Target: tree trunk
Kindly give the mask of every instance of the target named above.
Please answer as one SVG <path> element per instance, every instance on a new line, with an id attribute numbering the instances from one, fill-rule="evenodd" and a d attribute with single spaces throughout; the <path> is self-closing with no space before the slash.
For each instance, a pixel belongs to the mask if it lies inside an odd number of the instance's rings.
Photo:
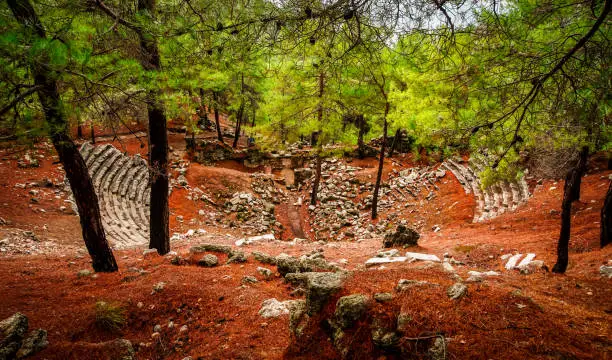
<path id="1" fill-rule="evenodd" d="M 162 255 L 170 252 L 169 231 L 168 174 L 168 148 L 167 123 L 159 90 L 153 88 L 147 92 L 147 109 L 149 120 L 149 158 L 151 190 L 150 201 L 150 237 L 149 248 L 154 248 Z M 141 54 L 139 60 L 145 71 L 159 71 L 161 67 L 161 62 L 156 38 L 147 34 L 142 29 L 138 32 Z M 155 10 L 155 0 L 138 0 L 138 10 L 151 17 Z"/>
<path id="2" fill-rule="evenodd" d="M 378 197 L 382 176 L 383 172 L 385 152 L 387 133 L 387 115 L 389 111 L 389 104 L 390 103 L 386 102 L 385 107 L 385 111 L 383 121 L 383 134 L 381 147 L 379 159 L 379 164 L 373 196 L 372 203 L 372 209 L 371 216 L 372 220 L 377 219 L 377 209 Z"/>
<path id="3" fill-rule="evenodd" d="M 50 136 L 67 176 L 78 208 L 83 237 L 87 248 L 92 260 L 92 265 L 95 271 L 108 272 L 118 271 L 117 264 L 106 239 L 104 229 L 102 225 L 98 201 L 86 164 L 76 146 L 68 134 L 69 125 L 61 109 L 60 98 L 57 88 L 57 83 L 53 75 L 45 65 L 33 65 L 31 70 L 34 77 L 35 84 L 40 87 L 38 95 L 45 117 L 50 129 Z M 16 19 L 20 23 L 28 30 L 35 32 L 41 39 L 46 37 L 44 29 L 29 1 L 7 0 L 8 4 Z"/>
<path id="4" fill-rule="evenodd" d="M 316 170 L 315 179 L 313 183 L 313 186 L 311 194 L 311 202 L 310 200 L 311 205 L 315 206 L 317 202 L 318 187 L 319 187 L 321 176 L 322 161 L 322 157 L 320 151 L 320 150 L 317 151 L 316 160 Z"/>
<path id="5" fill-rule="evenodd" d="M 252 120 L 251 127 L 254 127 L 255 125 L 256 111 L 255 107 L 253 107 L 252 114 Z"/>
<path id="6" fill-rule="evenodd" d="M 564 273 L 567 269 L 569 257 L 569 243 L 571 232 L 571 215 L 572 203 L 579 199 L 581 179 L 586 169 L 586 164 L 588 157 L 588 147 L 584 147 L 581 151 L 579 160 L 575 167 L 567 174 L 564 186 L 564 195 L 562 203 L 561 228 L 557 249 L 557 261 L 552 270 L 554 273 Z"/>
<path id="7" fill-rule="evenodd" d="M 612 242 L 612 182 L 610 182 L 608 189 L 601 212 L 601 226 L 600 243 L 601 249 Z"/>
<path id="8" fill-rule="evenodd" d="M 240 138 L 241 124 L 244 112 L 244 103 L 241 103 L 241 104 L 236 116 L 236 125 L 235 130 L 234 139 L 232 147 L 235 148 L 238 146 L 239 136 Z"/>
<path id="9" fill-rule="evenodd" d="M 222 135 L 219 116 L 218 103 L 218 95 L 216 91 L 213 92 L 214 106 L 214 113 L 215 123 L 217 131 L 218 140 L 222 143 L 224 143 L 223 137 Z"/>
<path id="10" fill-rule="evenodd" d="M 83 134 L 82 123 L 79 119 L 78 123 L 77 132 L 77 138 L 79 139 L 83 139 Z"/>
<path id="11" fill-rule="evenodd" d="M 93 121 L 92 120 L 90 127 L 91 143 L 95 145 L 96 140 L 95 139 L 95 129 Z"/>
<path id="12" fill-rule="evenodd" d="M 388 156 L 390 158 L 392 157 L 395 150 L 400 140 L 401 136 L 401 128 L 398 128 L 396 131 Z"/>

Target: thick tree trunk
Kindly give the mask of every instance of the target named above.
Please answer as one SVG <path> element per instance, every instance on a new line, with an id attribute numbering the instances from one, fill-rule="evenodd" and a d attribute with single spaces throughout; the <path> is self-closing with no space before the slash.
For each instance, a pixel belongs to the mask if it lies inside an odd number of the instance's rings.
<path id="1" fill-rule="evenodd" d="M 381 147 L 379 159 L 379 164 L 377 174 L 376 181 L 373 194 L 371 218 L 373 220 L 377 218 L 377 208 L 379 191 L 382 178 L 384 163 L 385 152 L 387 132 L 387 115 L 389 111 L 389 104 L 390 103 L 386 102 L 385 107 L 385 111 L 383 121 L 383 134 Z"/>
<path id="2" fill-rule="evenodd" d="M 401 128 L 398 128 L 395 133 L 393 140 L 388 156 L 390 158 L 392 157 L 396 148 L 398 143 L 399 143 L 401 136 Z"/>
<path id="3" fill-rule="evenodd" d="M 601 211 L 601 226 L 600 243 L 601 249 L 612 242 L 612 182 L 610 182 L 606 196 L 604 200 L 604 204 Z"/>
<path id="4" fill-rule="evenodd" d="M 557 261 L 552 270 L 554 273 L 564 273 L 567 269 L 569 258 L 569 243 L 571 232 L 571 215 L 572 203 L 579 199 L 580 191 L 581 179 L 585 171 L 588 157 L 588 147 L 584 147 L 581 151 L 579 160 L 576 166 L 567 174 L 564 189 L 564 196 L 562 202 L 561 227 L 557 250 Z"/>
<path id="5" fill-rule="evenodd" d="M 170 251 L 169 232 L 168 175 L 168 149 L 167 122 L 160 96 L 159 90 L 153 89 L 147 93 L 147 109 L 149 120 L 149 158 L 151 190 L 150 201 L 150 237 L 149 248 L 156 248 L 159 254 L 165 254 Z M 142 29 L 138 32 L 141 54 L 139 60 L 144 69 L 148 71 L 159 71 L 161 67 L 161 62 L 156 38 L 147 34 Z M 138 0 L 138 10 L 150 16 L 155 12 L 155 0 Z"/>
<path id="6" fill-rule="evenodd" d="M 218 95 L 216 91 L 214 93 L 213 91 L 214 107 L 214 111 L 215 125 L 217 130 L 217 134 L 218 140 L 222 143 L 224 143 L 223 137 L 222 135 L 219 116 L 218 103 Z"/>
<path id="7" fill-rule="evenodd" d="M 117 271 L 117 264 L 105 236 L 104 229 L 102 225 L 98 201 L 86 164 L 76 146 L 68 134 L 68 123 L 61 109 L 60 98 L 54 76 L 45 65 L 32 66 L 35 84 L 40 87 L 38 95 L 46 120 L 49 125 L 51 139 L 68 178 L 78 208 L 83 237 L 87 248 L 92 260 L 92 265 L 95 271 L 110 272 Z M 44 29 L 29 1 L 8 0 L 8 4 L 16 19 L 20 23 L 27 29 L 34 32 L 41 38 L 46 38 Z"/>

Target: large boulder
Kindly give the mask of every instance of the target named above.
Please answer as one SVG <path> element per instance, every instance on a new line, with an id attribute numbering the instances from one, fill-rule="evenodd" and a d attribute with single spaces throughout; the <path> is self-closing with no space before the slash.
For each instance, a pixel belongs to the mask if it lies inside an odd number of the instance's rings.
<path id="1" fill-rule="evenodd" d="M 334 273 L 326 272 L 320 273 L 312 272 L 307 278 L 307 291 L 306 300 L 307 314 L 312 315 L 319 312 L 328 301 L 330 297 L 341 289 L 346 276 L 341 273 Z"/>
<path id="2" fill-rule="evenodd" d="M 396 246 L 404 246 L 402 247 L 416 246 L 420 236 L 416 231 L 407 227 L 403 225 L 398 225 L 396 231 L 385 235 L 384 239 L 383 244 L 385 248 Z"/>
<path id="3" fill-rule="evenodd" d="M 18 351 L 16 355 L 17 359 L 21 359 L 34 354 L 40 351 L 48 346 L 47 335 L 47 331 L 42 329 L 38 329 L 31 332 L 28 337 L 24 340 L 22 346 Z"/>

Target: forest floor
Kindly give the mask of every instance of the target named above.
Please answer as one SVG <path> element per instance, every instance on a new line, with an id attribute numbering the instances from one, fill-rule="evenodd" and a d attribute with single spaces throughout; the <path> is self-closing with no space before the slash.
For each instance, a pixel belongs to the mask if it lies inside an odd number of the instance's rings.
<path id="1" fill-rule="evenodd" d="M 54 183 L 63 181 L 63 175 L 54 161 L 53 151 L 44 141 L 31 149 L 12 147 L 0 150 L 0 239 L 17 239 L 26 230 L 19 243 L 0 254 L 0 320 L 20 311 L 28 316 L 31 328 L 47 329 L 49 347 L 32 357 L 36 359 L 113 359 L 98 343 L 118 338 L 129 339 L 136 348 L 136 359 L 182 359 L 188 356 L 205 359 L 337 358 L 330 344 L 313 342 L 308 353 L 296 354 L 289 351 L 291 340 L 287 314 L 276 318 L 262 318 L 258 313 L 264 300 L 300 298 L 278 273 L 267 282 L 258 275 L 257 268 L 263 265 L 251 258 L 245 263 L 205 268 L 195 265 L 195 258 L 180 266 L 172 265 L 168 258 L 151 254 L 143 255 L 144 247 L 114 251 L 120 271 L 79 277 L 78 272 L 91 266 L 82 242 L 78 217 L 59 210 L 64 201 L 42 187 L 34 203 L 30 186 L 16 186 L 50 179 Z M 543 270 L 527 275 L 505 270 L 500 256 L 510 252 L 533 253 L 551 269 L 555 261 L 563 183 L 548 179 L 529 185 L 533 196 L 515 211 L 481 223 L 472 223 L 474 200 L 450 173 L 440 182 L 438 195 L 416 211 L 402 213 L 402 219 L 425 222 L 418 247 L 407 250 L 439 255 L 447 253 L 465 264 L 456 267 L 462 278 L 471 270 L 495 270 L 502 274 L 470 285 L 468 296 L 456 301 L 446 297 L 446 287 L 454 283 L 440 267 L 423 268 L 418 262 L 392 264 L 367 269 L 363 264 L 383 247 L 381 238 L 324 243 L 279 241 L 255 243 L 242 248 L 246 252 L 259 251 L 274 255 L 282 254 L 299 255 L 320 249 L 327 260 L 343 263 L 353 273 L 338 296 L 360 292 L 369 295 L 379 292 L 392 292 L 400 279 L 426 280 L 441 286 L 413 289 L 395 296 L 389 308 L 411 314 L 410 337 L 442 332 L 448 340 L 448 359 L 491 359 L 514 358 L 545 359 L 609 359 L 612 353 L 612 279 L 601 277 L 599 267 L 612 259 L 612 247 L 599 249 L 599 214 L 612 172 L 594 160 L 583 180 L 581 199 L 573 207 L 569 268 L 563 276 Z M 210 166 L 191 163 L 186 175 L 191 185 L 212 191 L 227 191 L 228 183 L 235 189 L 248 188 L 249 173 L 237 163 L 228 162 Z M 175 241 L 171 246 L 180 256 L 190 259 L 189 248 L 203 242 L 232 245 L 243 236 L 238 229 L 202 225 L 205 234 Z M 100 300 L 125 307 L 128 323 L 118 331 L 106 331 L 95 326 L 95 304 Z M 198 208 L 186 200 L 184 190 L 178 188 L 171 196 L 171 232 L 185 233 L 189 219 L 197 217 Z M 409 156 L 400 155 L 387 162 L 387 172 L 415 166 Z M 25 151 L 40 157 L 40 167 L 19 168 L 16 159 Z M 364 176 L 375 174 L 376 158 L 359 161 Z M 129 153 L 147 152 L 134 140 L 122 142 Z M 171 135 L 171 144 L 177 149 L 184 148 L 183 135 Z M 308 211 L 299 212 L 305 233 L 310 233 Z M 258 283 L 242 285 L 243 276 L 257 276 Z M 286 222 L 282 205 L 276 208 L 280 222 Z M 159 338 L 152 338 L 153 327 L 162 325 Z M 153 286 L 164 281 L 163 291 L 152 292 Z M 291 234 L 284 233 L 282 239 L 292 239 Z M 219 255 L 220 264 L 225 263 L 224 255 Z M 428 230 L 435 224 L 441 231 Z M 175 221 L 180 214 L 184 222 Z M 187 331 L 178 330 L 187 324 Z"/>

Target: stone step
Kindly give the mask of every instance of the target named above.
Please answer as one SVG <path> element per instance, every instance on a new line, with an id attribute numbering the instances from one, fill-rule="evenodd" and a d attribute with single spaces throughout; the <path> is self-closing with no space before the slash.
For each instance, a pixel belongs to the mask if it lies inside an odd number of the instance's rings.
<path id="1" fill-rule="evenodd" d="M 148 181 L 148 172 L 149 172 L 147 167 L 141 166 L 137 172 L 134 177 L 134 179 L 129 186 L 129 190 L 127 194 L 128 198 L 131 200 L 135 200 L 138 189 L 140 185 L 144 182 Z"/>
<path id="2" fill-rule="evenodd" d="M 135 200 L 140 202 L 144 204 L 145 202 L 144 196 L 147 188 L 149 187 L 149 176 L 148 171 L 146 175 L 142 180 L 139 184 L 138 183 L 137 190 Z"/>
<path id="3" fill-rule="evenodd" d="M 122 155 L 113 165 L 111 169 L 107 173 L 101 185 L 101 191 L 111 191 L 111 187 L 119 171 L 130 161 L 129 157 Z"/>
<path id="4" fill-rule="evenodd" d="M 136 173 L 142 169 L 142 167 L 138 165 L 135 165 L 128 170 L 124 178 L 122 179 L 119 190 L 119 195 L 122 197 L 127 197 L 128 192 L 133 183 Z"/>
<path id="5" fill-rule="evenodd" d="M 115 164 L 122 156 L 122 155 L 119 151 L 115 150 L 110 155 L 97 169 L 92 168 L 90 171 L 95 172 L 95 175 L 92 176 L 95 188 L 97 189 L 101 188 L 104 180 L 113 169 Z"/>
<path id="6" fill-rule="evenodd" d="M 114 153 L 115 148 L 111 146 L 108 146 L 92 163 L 88 168 L 91 178 L 94 179 L 98 176 L 97 172 L 103 163 L 105 163 L 107 159 L 113 155 Z"/>
<path id="7" fill-rule="evenodd" d="M 86 163 L 86 164 L 89 170 L 93 166 L 94 162 L 98 160 L 100 156 L 102 156 L 104 152 L 108 151 L 111 146 L 113 145 L 107 144 L 99 146 L 98 147 L 97 145 L 89 157 L 87 162 Z"/>
<path id="8" fill-rule="evenodd" d="M 87 163 L 87 161 L 91 153 L 94 148 L 89 142 L 84 142 L 79 149 L 79 151 L 85 162 Z"/>
<path id="9" fill-rule="evenodd" d="M 120 189 L 121 184 L 124 180 L 127 172 L 132 168 L 133 164 L 133 161 L 130 157 L 129 161 L 126 162 L 123 167 L 121 167 L 113 180 L 111 188 L 111 192 L 115 194 L 118 194 Z"/>

